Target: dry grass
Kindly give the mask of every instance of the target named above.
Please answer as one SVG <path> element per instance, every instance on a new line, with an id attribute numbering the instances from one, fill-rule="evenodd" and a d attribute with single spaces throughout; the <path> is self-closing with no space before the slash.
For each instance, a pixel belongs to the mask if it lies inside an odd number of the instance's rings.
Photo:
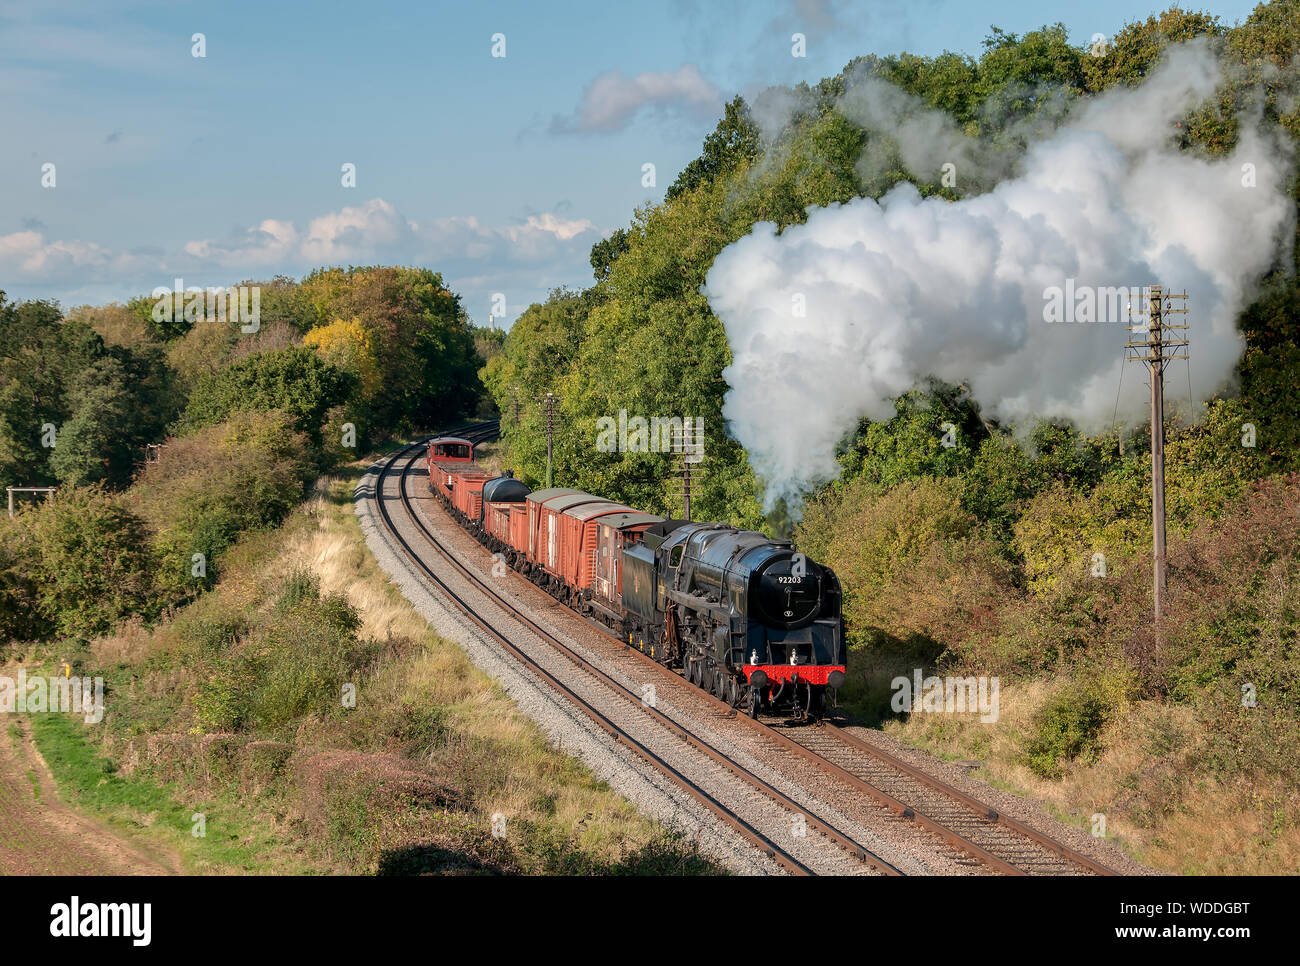
<path id="1" fill-rule="evenodd" d="M 675 841 L 571 758 L 547 745 L 544 735 L 457 646 L 438 637 L 386 577 L 367 547 L 350 499 L 360 464 L 318 481 L 310 498 L 275 531 L 246 534 L 225 556 L 219 586 L 151 630 L 136 622 L 90 644 L 91 660 L 102 667 L 118 667 L 131 716 L 102 737 L 101 752 L 115 759 L 125 776 L 164 783 L 186 799 L 201 795 L 235 806 L 266 834 L 259 872 L 299 872 L 305 866 L 328 872 L 437 870 L 441 872 L 706 871 L 690 843 Z M 305 570 L 317 576 L 322 596 L 342 595 L 361 618 L 360 636 L 383 643 L 378 660 L 359 675 L 355 710 L 302 717 L 286 732 L 201 734 L 189 698 L 204 685 L 192 663 L 194 628 L 237 613 L 253 629 L 271 619 L 286 579 Z M 490 828 L 496 815 L 505 816 L 507 836 L 494 839 Z"/>
<path id="2" fill-rule="evenodd" d="M 475 445 L 474 457 L 476 462 L 487 472 L 494 475 L 502 473 L 503 465 L 500 441 L 490 441 Z"/>
<path id="3" fill-rule="evenodd" d="M 1071 762 L 1059 782 L 1041 778 L 1023 764 L 1023 747 L 1036 711 L 1058 690 L 1058 685 L 1039 680 L 1001 688 L 999 721 L 989 726 L 968 715 L 914 715 L 907 721 L 892 721 L 884 729 L 895 737 L 948 759 L 980 759 L 984 780 L 1043 802 L 1064 821 L 1090 828 L 1093 814 L 1105 815 L 1107 837 L 1116 839 L 1138 860 L 1159 869 L 1185 874 L 1293 874 L 1300 865 L 1300 791 L 1276 783 L 1240 782 L 1231 786 L 1203 775 L 1196 759 L 1207 738 L 1205 727 L 1189 708 L 1152 701 L 1133 702 L 1108 724 L 1102 738 L 1103 749 L 1094 762 Z"/>
<path id="4" fill-rule="evenodd" d="M 267 564 L 267 574 L 284 573 L 304 565 L 320 577 L 322 592 L 343 594 L 361 616 L 364 634 L 383 641 L 410 640 L 416 646 L 378 668 L 366 685 L 365 700 L 382 709 L 438 707 L 448 712 L 447 737 L 434 749 L 425 751 L 420 764 L 435 773 L 450 771 L 461 785 L 470 784 L 474 808 L 486 826 L 494 813 L 578 831 L 583 847 L 608 862 L 626 850 L 643 846 L 662 831 L 566 756 L 549 747 L 539 729 L 516 709 L 502 690 L 471 663 L 462 649 L 433 635 L 426 622 L 388 580 L 366 546 L 350 502 L 351 480 L 324 478 L 303 510 L 317 525 L 289 538 L 282 554 Z"/>
<path id="5" fill-rule="evenodd" d="M 89 648 L 97 664 L 104 666 L 119 664 L 134 664 L 143 661 L 153 649 L 154 641 L 154 634 L 137 615 L 125 621 L 114 634 L 96 639 L 90 643 Z"/>

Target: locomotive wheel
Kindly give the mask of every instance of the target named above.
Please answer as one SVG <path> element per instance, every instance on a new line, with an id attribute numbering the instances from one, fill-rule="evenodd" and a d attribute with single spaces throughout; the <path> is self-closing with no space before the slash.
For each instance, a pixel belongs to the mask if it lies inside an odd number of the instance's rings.
<path id="1" fill-rule="evenodd" d="M 758 689 L 751 689 L 749 694 L 748 705 L 748 714 L 751 719 L 757 720 L 759 716 L 761 704 L 761 697 Z"/>

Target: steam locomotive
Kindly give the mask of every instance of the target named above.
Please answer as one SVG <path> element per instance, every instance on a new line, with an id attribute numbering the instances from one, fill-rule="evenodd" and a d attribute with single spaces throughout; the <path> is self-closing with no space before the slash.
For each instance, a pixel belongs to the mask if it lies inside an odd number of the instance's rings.
<path id="1" fill-rule="evenodd" d="M 520 573 L 578 613 L 608 626 L 629 644 L 665 666 L 678 668 L 689 681 L 753 717 L 779 711 L 817 720 L 845 678 L 846 656 L 839 581 L 833 572 L 798 553 L 789 542 L 719 524 L 667 519 L 571 488 L 532 490 L 508 473 L 493 478 L 473 461 L 473 443 L 460 437 L 440 437 L 428 443 L 429 486 L 463 527 Z"/>

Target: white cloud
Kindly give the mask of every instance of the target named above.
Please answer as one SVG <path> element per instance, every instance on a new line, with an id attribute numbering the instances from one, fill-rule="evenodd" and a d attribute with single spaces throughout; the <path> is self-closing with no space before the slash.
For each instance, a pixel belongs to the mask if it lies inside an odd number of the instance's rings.
<path id="1" fill-rule="evenodd" d="M 141 260 L 138 256 L 112 251 L 92 242 L 72 240 L 47 240 L 42 232 L 27 230 L 0 236 L 0 268 L 8 279 L 57 280 L 74 278 L 80 274 L 128 269 Z"/>
<path id="2" fill-rule="evenodd" d="M 583 242 L 585 251 L 600 233 L 588 219 L 566 219 L 550 212 L 528 216 L 524 223 L 490 228 L 474 216 L 448 216 L 421 223 L 406 219 L 391 202 L 378 198 L 314 217 L 302 231 L 291 222 L 268 219 L 227 241 L 197 240 L 185 244 L 186 254 L 233 268 L 276 265 L 285 263 L 313 265 L 352 263 L 374 259 L 436 263 L 449 259 L 533 260 L 556 255 L 566 244 L 589 232 L 592 238 Z"/>
<path id="3" fill-rule="evenodd" d="M 446 216 L 420 222 L 406 218 L 389 200 L 376 198 L 313 217 L 304 224 L 269 218 L 224 238 L 196 238 L 169 252 L 131 252 L 114 250 L 87 240 L 48 240 L 41 231 L 27 230 L 0 236 L 0 272 L 12 297 L 23 291 L 56 291 L 63 300 L 125 298 L 171 282 L 178 276 L 195 285 L 229 284 L 237 280 L 281 274 L 300 275 L 318 266 L 355 264 L 426 265 L 440 272 L 464 297 L 473 317 L 485 316 L 490 294 L 503 291 L 509 295 L 510 317 L 554 285 L 587 282 L 589 247 L 602 236 L 596 225 L 586 218 L 565 218 L 553 212 L 533 213 L 520 222 L 494 226 L 485 224 L 476 216 Z"/>
<path id="4" fill-rule="evenodd" d="M 714 115 L 723 101 L 720 91 L 703 76 L 695 64 L 687 64 L 675 71 L 647 71 L 629 77 L 617 69 L 600 74 L 587 86 L 573 117 L 555 117 L 550 128 L 555 133 L 580 132 L 610 132 L 623 129 L 642 108 L 685 110 L 702 115 Z"/>
<path id="5" fill-rule="evenodd" d="M 587 219 L 568 220 L 551 213 L 544 213 L 540 215 L 530 215 L 522 228 L 510 229 L 511 238 L 517 237 L 527 230 L 553 234 L 556 238 L 567 240 L 585 231 L 594 231 L 597 227 Z"/>

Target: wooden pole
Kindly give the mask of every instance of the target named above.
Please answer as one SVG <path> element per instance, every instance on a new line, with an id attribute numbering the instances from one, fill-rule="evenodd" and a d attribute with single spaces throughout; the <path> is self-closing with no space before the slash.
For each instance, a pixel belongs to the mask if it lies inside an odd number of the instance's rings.
<path id="1" fill-rule="evenodd" d="M 683 447 L 682 458 L 683 485 L 684 487 L 684 520 L 691 521 L 691 509 L 690 505 L 691 495 L 691 468 L 688 455 Z"/>
<path id="2" fill-rule="evenodd" d="M 1141 341 L 1132 338 L 1125 346 L 1128 360 L 1141 362 L 1149 368 L 1150 376 L 1153 561 L 1153 616 L 1158 625 L 1164 613 L 1167 594 L 1167 565 L 1164 444 L 1165 426 L 1163 399 L 1164 368 L 1172 359 L 1188 360 L 1187 323 L 1175 324 L 1165 320 L 1168 315 L 1185 315 L 1188 311 L 1188 294 L 1167 293 L 1162 285 L 1153 284 L 1148 288 L 1147 309 L 1147 325 L 1143 327 L 1130 327 L 1130 331 L 1143 333 Z"/>
<path id="3" fill-rule="evenodd" d="M 547 447 L 546 478 L 545 482 L 547 490 L 552 487 L 553 463 L 553 405 L 555 397 L 552 393 L 548 392 L 545 397 L 546 413 Z"/>
<path id="4" fill-rule="evenodd" d="M 1154 620 L 1160 621 L 1167 587 L 1166 572 L 1167 561 L 1166 542 L 1163 387 L 1162 324 L 1162 290 L 1160 286 L 1151 286 L 1150 330 L 1151 446 L 1153 501 L 1153 580 Z"/>

